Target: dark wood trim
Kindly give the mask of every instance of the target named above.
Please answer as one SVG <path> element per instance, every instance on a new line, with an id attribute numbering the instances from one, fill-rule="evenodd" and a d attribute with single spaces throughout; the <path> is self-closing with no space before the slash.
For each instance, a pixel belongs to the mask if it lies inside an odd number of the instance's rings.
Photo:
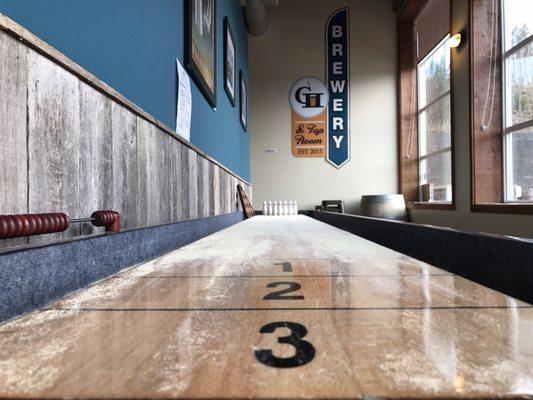
<path id="1" fill-rule="evenodd" d="M 427 1 L 416 1 L 418 13 L 413 13 L 410 1 L 399 17 L 397 28 L 398 44 L 398 58 L 397 62 L 398 74 L 398 163 L 399 193 L 404 194 L 406 201 L 419 201 L 418 176 L 418 163 L 417 159 L 418 149 L 418 142 L 414 136 L 409 146 L 409 137 L 416 128 L 416 121 L 418 114 L 416 108 L 416 86 L 416 66 L 415 42 L 413 21 Z M 406 11 L 413 14 L 408 18 L 401 18 Z M 410 148 L 411 157 L 407 159 L 406 154 Z"/>
<path id="2" fill-rule="evenodd" d="M 410 128 L 411 118 L 417 118 L 417 109 L 411 116 L 413 108 L 412 101 L 417 101 L 416 90 L 414 99 L 412 99 L 413 87 L 412 89 L 413 76 L 416 72 L 416 60 L 414 34 L 414 21 L 427 4 L 428 0 L 407 0 L 405 5 L 398 15 L 397 32 L 397 46 L 398 50 L 397 67 L 398 74 L 397 83 L 397 101 L 398 119 L 397 124 L 398 146 L 398 192 L 404 194 L 407 201 L 415 201 L 419 200 L 418 177 L 418 163 L 416 159 L 406 159 L 405 156 L 409 134 L 405 134 Z M 412 154 L 418 154 L 418 141 L 413 139 L 412 148 Z M 416 119 L 413 123 L 416 129 Z"/>
<path id="3" fill-rule="evenodd" d="M 475 164 L 474 160 L 475 154 L 474 125 L 474 117 L 473 94 L 474 93 L 473 86 L 473 70 L 472 66 L 473 54 L 473 45 L 474 41 L 473 34 L 473 9 L 472 0 L 468 0 L 468 11 L 469 13 L 468 18 L 467 39 L 469 48 L 468 57 L 468 66 L 469 88 L 469 117 L 470 139 L 470 209 L 472 213 L 475 202 L 475 183 L 474 179 L 475 175 Z"/>
<path id="4" fill-rule="evenodd" d="M 214 0 L 214 12 L 213 16 L 214 28 L 214 75 L 213 80 L 214 88 L 213 92 L 209 87 L 208 84 L 192 57 L 192 9 L 191 0 L 184 0 L 185 24 L 185 65 L 196 84 L 197 84 L 198 88 L 212 108 L 216 109 L 217 99 L 217 71 L 216 69 L 217 61 L 217 7 L 216 0 Z"/>
<path id="5" fill-rule="evenodd" d="M 248 116 L 249 118 L 248 107 L 249 103 L 248 98 L 249 94 L 248 89 L 248 84 L 245 75 L 241 69 L 239 72 L 239 118 L 242 129 L 246 133 L 248 129 Z M 243 116 L 243 106 L 245 106 L 245 111 Z M 243 96 L 243 88 L 244 90 L 245 96 Z"/>
<path id="6" fill-rule="evenodd" d="M 533 214 L 533 203 L 479 203 L 477 204 L 472 204 L 471 209 L 472 212 L 485 213 L 514 214 Z"/>
<path id="7" fill-rule="evenodd" d="M 503 120 L 500 115 L 499 133 L 498 131 L 499 138 L 501 159 L 497 166 L 499 173 L 499 193 L 493 193 L 494 202 L 488 202 L 478 201 L 476 180 L 478 176 L 476 172 L 476 131 L 474 109 L 474 85 L 475 71 L 473 67 L 474 55 L 474 43 L 476 38 L 474 34 L 474 13 L 473 4 L 474 0 L 469 0 L 469 10 L 470 32 L 469 36 L 471 43 L 469 55 L 470 99 L 470 116 L 471 136 L 470 141 L 471 161 L 470 170 L 471 188 L 470 205 L 471 212 L 482 213 L 511 214 L 533 215 L 533 203 L 503 203 L 504 189 L 504 176 L 505 172 L 504 167 L 503 144 Z M 499 11 L 498 32 L 499 42 L 502 43 L 501 30 L 501 15 Z M 500 89 L 498 92 L 501 102 L 503 89 L 500 82 Z M 500 102 L 500 107 L 496 108 L 496 112 L 502 113 L 502 108 Z M 501 61 L 496 64 L 501 71 Z M 498 10 L 501 11 L 500 3 L 498 0 Z"/>
<path id="8" fill-rule="evenodd" d="M 412 210 L 437 210 L 454 211 L 456 208 L 454 203 L 429 202 L 407 202 L 407 209 Z"/>
<path id="9" fill-rule="evenodd" d="M 503 143 L 501 109 L 501 67 L 499 62 L 496 63 L 497 74 L 496 91 L 497 100 L 495 104 L 495 112 L 494 119 L 493 127 L 499 125 L 496 130 L 489 130 L 480 134 L 479 122 L 476 118 L 476 99 L 476 90 L 475 86 L 480 74 L 475 68 L 476 58 L 476 28 L 474 6 L 474 0 L 469 0 L 469 32 L 467 39 L 469 43 L 469 77 L 470 137 L 470 185 L 471 189 L 470 198 L 470 208 L 473 213 L 480 208 L 474 209 L 476 204 L 503 204 L 504 174 Z M 498 40 L 501 45 L 501 30 L 498 23 Z M 476 168 L 476 164 L 485 166 L 488 172 Z M 499 1 L 498 2 L 498 15 L 500 15 Z M 496 177 L 490 180 L 490 176 Z"/>
<path id="10" fill-rule="evenodd" d="M 224 24 L 223 35 L 223 73 L 224 89 L 226 93 L 231 105 L 235 107 L 236 100 L 237 84 L 237 48 L 234 36 L 231 27 L 229 19 L 227 16 L 225 16 L 223 26 Z M 234 52 L 234 63 L 233 76 L 234 82 L 233 95 L 232 95 L 228 86 L 226 77 L 228 72 L 227 64 L 228 40 L 228 34 L 233 42 Z"/>
<path id="11" fill-rule="evenodd" d="M 456 156 L 456 152 L 455 143 L 456 145 L 455 135 L 458 130 L 456 128 L 456 122 L 454 109 L 455 107 L 455 70 L 454 66 L 455 60 L 455 55 L 459 48 L 454 49 L 450 49 L 450 109 L 451 147 L 451 179 L 452 195 L 451 208 L 443 208 L 443 209 L 455 211 L 456 202 L 456 164 L 455 160 Z M 454 13 L 453 0 L 449 0 L 449 31 L 450 36 L 454 34 L 453 29 Z"/>
<path id="12" fill-rule="evenodd" d="M 451 129 L 451 171 L 452 203 L 427 203 L 419 202 L 419 169 L 418 146 L 418 93 L 416 87 L 416 70 L 418 62 L 415 51 L 414 21 L 427 4 L 428 0 L 409 0 L 398 17 L 398 59 L 397 63 L 398 73 L 398 178 L 399 193 L 404 194 L 409 209 L 428 209 L 455 210 L 456 194 L 455 147 L 454 96 L 454 59 L 452 51 L 450 62 L 450 107 Z M 450 0 L 450 16 L 449 27 L 451 32 L 453 25 L 453 0 Z M 411 156 L 408 160 L 405 156 L 408 147 L 412 148 Z M 409 137 L 412 133 L 414 135 L 411 146 L 409 146 Z"/>

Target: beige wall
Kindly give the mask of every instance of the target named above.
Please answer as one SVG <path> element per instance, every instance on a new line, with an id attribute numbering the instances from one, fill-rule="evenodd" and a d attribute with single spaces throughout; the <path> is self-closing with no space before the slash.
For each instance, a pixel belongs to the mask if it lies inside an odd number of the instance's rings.
<path id="1" fill-rule="evenodd" d="M 484 232 L 513 235 L 533 238 L 533 215 L 505 215 L 485 213 L 470 213 L 470 130 L 469 107 L 469 79 L 468 56 L 469 49 L 467 45 L 454 52 L 453 57 L 454 81 L 454 132 L 456 207 L 456 211 L 441 211 L 419 210 L 411 212 L 413 222 L 446 226 Z M 453 0 L 453 32 L 460 31 L 468 26 L 468 0 Z"/>
<path id="2" fill-rule="evenodd" d="M 396 64 L 396 21 L 390 0 L 280 0 L 278 7 L 269 10 L 270 29 L 266 35 L 258 38 L 249 36 L 249 51 L 251 98 L 251 179 L 254 186 L 254 208 L 261 209 L 263 200 L 298 200 L 300 209 L 312 209 L 324 199 L 343 199 L 350 212 L 357 210 L 361 194 L 395 193 L 397 189 Z M 331 13 L 344 6 L 350 6 L 351 94 L 351 161 L 339 170 L 319 158 L 294 158 L 291 153 L 291 118 L 288 95 L 292 83 L 301 76 L 312 75 L 325 79 L 325 23 Z M 265 147 L 279 150 L 276 154 L 265 153 Z"/>
<path id="3" fill-rule="evenodd" d="M 251 100 L 251 175 L 254 186 L 254 206 L 260 210 L 263 200 L 298 199 L 301 208 L 311 209 L 323 199 L 342 199 L 347 203 L 349 212 L 356 212 L 361 194 L 392 193 L 397 192 L 396 59 L 396 21 L 389 0 L 280 0 L 279 7 L 270 10 L 270 30 L 266 36 L 258 38 L 249 37 Z M 290 154 L 290 109 L 288 103 L 288 91 L 294 80 L 306 74 L 324 78 L 324 26 L 329 14 L 343 6 L 351 6 L 351 161 L 338 171 L 321 159 L 297 159 Z M 416 222 L 484 232 L 533 237 L 533 216 L 483 213 L 470 213 L 470 143 L 468 44 L 453 53 L 454 80 L 454 132 L 456 211 L 441 211 L 419 210 L 411 212 L 412 221 Z M 453 0 L 453 31 L 460 31 L 468 26 L 468 0 Z M 278 148 L 278 154 L 266 154 L 264 148 Z"/>

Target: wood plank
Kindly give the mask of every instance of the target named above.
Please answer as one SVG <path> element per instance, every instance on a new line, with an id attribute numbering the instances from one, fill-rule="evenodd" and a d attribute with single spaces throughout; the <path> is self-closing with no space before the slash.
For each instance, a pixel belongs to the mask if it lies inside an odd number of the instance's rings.
<path id="1" fill-rule="evenodd" d="M 207 216 L 204 209 L 204 190 L 208 182 L 206 182 L 204 175 L 204 165 L 201 157 L 197 157 L 196 163 L 197 167 L 197 173 L 198 181 L 197 189 L 198 193 L 197 200 L 197 204 L 198 218 L 202 218 Z"/>
<path id="2" fill-rule="evenodd" d="M 139 226 L 137 212 L 137 205 L 136 201 L 132 201 L 138 194 L 137 139 L 137 123 L 136 116 L 128 110 L 117 104 L 112 104 L 112 111 L 113 160 L 113 209 L 118 211 L 121 215 L 121 222 L 122 228 L 134 228 Z"/>
<path id="3" fill-rule="evenodd" d="M 253 202 L 253 191 L 251 186 L 244 182 L 243 183 L 243 187 L 244 187 L 247 194 L 249 200 L 252 205 Z"/>
<path id="4" fill-rule="evenodd" d="M 209 215 L 214 216 L 212 215 L 216 215 L 215 212 L 215 197 L 214 199 L 215 193 L 215 165 L 211 164 L 209 167 L 209 179 L 211 190 L 210 190 L 208 202 L 209 202 Z"/>
<path id="5" fill-rule="evenodd" d="M 159 175 L 157 167 L 158 159 L 161 155 L 157 153 L 157 134 L 156 127 L 141 118 L 137 117 L 138 173 L 137 214 L 138 222 L 139 226 L 148 226 L 157 224 L 159 220 Z"/>
<path id="6" fill-rule="evenodd" d="M 183 155 L 181 149 L 182 146 L 176 143 L 171 142 L 169 146 L 170 152 L 170 157 L 171 171 L 170 175 L 171 207 L 171 215 L 172 221 L 181 221 L 185 219 L 184 214 L 184 193 L 186 193 L 186 188 L 184 187 L 187 183 L 187 179 L 184 182 L 182 173 Z"/>
<path id="7" fill-rule="evenodd" d="M 233 208 L 234 212 L 243 211 L 238 197 L 237 190 L 237 186 L 240 181 L 236 178 L 234 177 L 232 184 L 231 191 L 232 189 L 232 198 Z"/>
<path id="8" fill-rule="evenodd" d="M 527 304 L 305 216 L 268 217 L 258 216 L 90 287 L 42 310 L 0 326 L 0 397 L 33 398 L 323 398 L 530 398 L 533 390 L 527 383 L 533 379 L 531 346 L 533 342 L 533 307 Z M 291 293 L 275 293 L 290 287 Z M 292 334 L 292 340 L 279 340 Z M 355 276 L 338 276 L 342 272 Z"/>
<path id="9" fill-rule="evenodd" d="M 180 220 L 185 220 L 189 219 L 190 213 L 190 194 L 189 196 L 191 186 L 189 168 L 189 152 L 188 148 L 184 146 L 180 146 L 181 157 L 180 161 L 181 171 L 181 177 L 180 186 L 182 189 L 182 200 L 181 204 L 182 212 L 182 219 Z"/>
<path id="10" fill-rule="evenodd" d="M 213 168 L 213 203 L 214 215 L 219 215 L 220 213 L 220 169 L 215 165 Z"/>
<path id="11" fill-rule="evenodd" d="M 220 214 L 226 214 L 227 212 L 227 194 L 226 190 L 227 186 L 227 176 L 225 171 L 221 170 L 219 174 L 220 176 L 220 189 L 219 187 L 220 195 L 220 210 L 221 208 Z"/>
<path id="12" fill-rule="evenodd" d="M 29 213 L 64 212 L 71 218 L 81 217 L 79 205 L 80 119 L 79 81 L 76 77 L 34 51 L 30 51 L 28 55 L 29 70 L 28 75 L 28 123 L 29 137 L 28 141 L 29 157 Z M 73 224 L 63 233 L 43 235 L 30 238 L 31 243 L 47 241 L 62 237 L 80 235 L 80 226 Z"/>
<path id="13" fill-rule="evenodd" d="M 198 176 L 197 153 L 187 148 L 188 158 L 188 163 L 189 185 L 188 189 L 189 193 L 189 212 L 188 219 L 194 219 L 198 218 L 198 209 L 197 205 L 198 193 Z"/>
<path id="14" fill-rule="evenodd" d="M 80 121 L 81 125 L 80 138 L 80 156 L 79 173 L 80 197 L 79 211 L 82 216 L 87 217 L 97 210 L 108 210 L 113 208 L 113 148 L 112 125 L 112 108 L 111 101 L 105 96 L 88 85 L 80 83 Z M 81 234 L 89 234 L 104 231 L 104 228 L 96 228 L 90 223 L 81 223 L 80 228 Z"/>
<path id="15" fill-rule="evenodd" d="M 212 164 L 206 158 L 200 157 L 202 164 L 202 172 L 204 185 L 203 189 L 201 206 L 203 210 L 202 214 L 206 217 L 210 215 L 210 204 L 209 200 L 213 189 L 212 185 L 210 181 L 210 168 Z"/>
<path id="16" fill-rule="evenodd" d="M 158 199 L 159 217 L 156 224 L 172 223 L 171 189 L 172 191 L 171 180 L 171 173 L 172 169 L 171 162 L 171 147 L 174 141 L 164 132 L 159 129 L 156 129 L 156 151 L 157 167 L 155 172 L 158 176 L 158 185 L 156 195 Z"/>
<path id="17" fill-rule="evenodd" d="M 232 207 L 231 188 L 232 177 L 230 174 L 226 173 L 226 185 L 225 189 L 226 193 L 226 200 L 227 208 L 226 213 L 231 213 L 232 211 Z"/>
<path id="18" fill-rule="evenodd" d="M 28 52 L 24 45 L 0 31 L 0 85 L 1 89 L 0 104 L 0 188 L 0 214 L 19 214 L 28 212 L 28 192 L 27 133 L 27 73 Z M 28 243 L 26 237 L 17 239 L 0 240 L 0 248 Z"/>

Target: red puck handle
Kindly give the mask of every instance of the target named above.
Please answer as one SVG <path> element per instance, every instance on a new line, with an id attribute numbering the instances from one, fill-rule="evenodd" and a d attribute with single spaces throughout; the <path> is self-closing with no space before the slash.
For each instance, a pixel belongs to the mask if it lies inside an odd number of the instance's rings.
<path id="1" fill-rule="evenodd" d="M 49 213 L 45 214 L 30 214 L 8 215 L 0 215 L 0 239 L 7 239 L 30 236 L 50 233 L 63 232 L 69 227 L 70 221 L 67 215 L 63 213 Z"/>
<path id="2" fill-rule="evenodd" d="M 120 214 L 117 212 L 109 210 L 104 210 L 102 211 L 97 211 L 92 214 L 91 217 L 93 220 L 92 222 L 94 226 L 105 227 L 107 232 L 120 232 Z"/>

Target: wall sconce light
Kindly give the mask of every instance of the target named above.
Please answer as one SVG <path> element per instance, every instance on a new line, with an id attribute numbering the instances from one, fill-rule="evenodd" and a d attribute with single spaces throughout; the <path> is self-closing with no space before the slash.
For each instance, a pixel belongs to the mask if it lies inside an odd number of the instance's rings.
<path id="1" fill-rule="evenodd" d="M 458 48 L 463 42 L 464 36 L 465 36 L 464 32 L 458 32 L 453 35 L 448 39 L 448 43 L 450 48 Z"/>

